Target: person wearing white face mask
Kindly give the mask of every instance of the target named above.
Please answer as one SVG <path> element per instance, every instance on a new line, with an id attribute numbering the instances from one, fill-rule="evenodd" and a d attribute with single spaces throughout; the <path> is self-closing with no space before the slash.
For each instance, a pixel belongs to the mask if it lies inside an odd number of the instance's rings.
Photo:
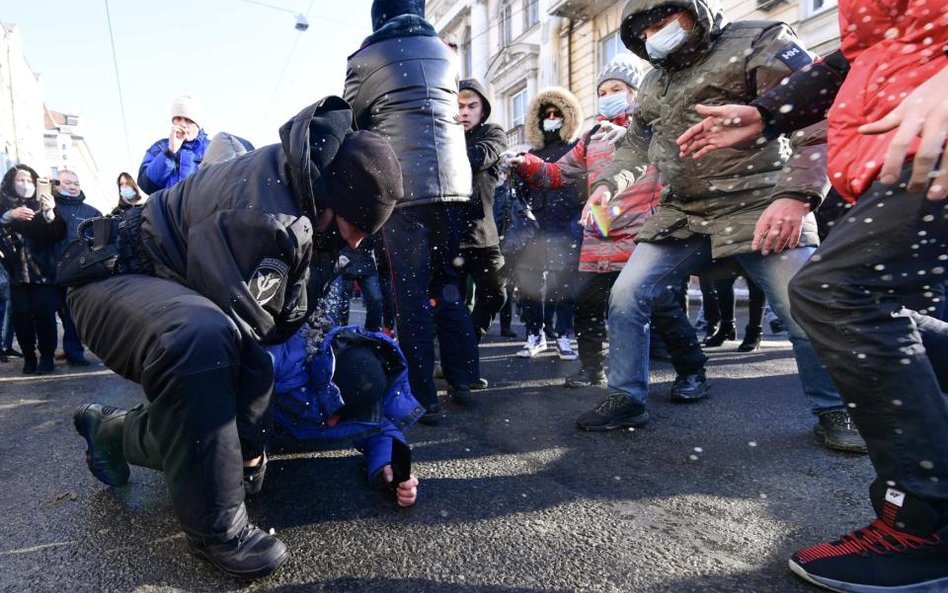
<path id="1" fill-rule="evenodd" d="M 51 194 L 37 195 L 37 172 L 25 165 L 17 165 L 7 171 L 0 183 L 0 250 L 10 278 L 12 315 L 14 331 L 24 358 L 23 374 L 53 373 L 57 335 L 55 315 L 59 304 L 59 291 L 55 284 L 56 264 L 53 245 L 66 235 L 65 221 L 55 213 L 56 204 Z M 40 358 L 38 362 L 36 351 L 38 345 Z"/>
<path id="2" fill-rule="evenodd" d="M 656 212 L 637 234 L 638 245 L 612 288 L 609 312 L 610 361 L 608 379 L 609 395 L 576 422 L 583 430 L 606 430 L 645 424 L 649 418 L 645 405 L 648 392 L 648 342 L 651 311 L 667 303 L 669 296 L 664 287 L 680 283 L 713 259 L 735 257 L 766 296 L 789 331 L 803 387 L 817 422 L 813 432 L 827 448 L 865 453 L 865 444 L 849 419 L 846 407 L 803 330 L 789 315 L 788 282 L 814 252 L 818 239 L 813 212 L 827 192 L 825 129 L 815 129 L 737 150 L 721 150 L 699 162 L 681 157 L 676 138 L 703 117 L 693 109 L 699 103 L 710 105 L 752 100 L 811 63 L 811 57 L 788 26 L 780 22 L 750 21 L 730 23 L 717 0 L 631 0 L 624 9 L 620 32 L 623 44 L 655 67 L 642 81 L 635 111 L 613 159 L 594 184 L 590 203 L 598 204 L 641 178 L 650 164 L 658 168 L 667 184 Z M 686 397 L 672 389 L 672 400 L 686 402 L 701 400 L 709 393 L 707 380 L 703 377 L 678 377 L 689 383 Z M 762 224 L 776 228 L 779 241 L 763 244 L 755 240 L 755 228 Z M 690 327 L 686 340 L 698 341 Z"/>
<path id="3" fill-rule="evenodd" d="M 139 187 L 132 176 L 126 172 L 121 172 L 116 180 L 116 184 L 119 195 L 119 199 L 117 204 L 110 214 L 113 216 L 120 216 L 124 215 L 126 211 L 136 206 L 142 206 L 147 198 L 147 195 Z"/>
<path id="4" fill-rule="evenodd" d="M 62 170 L 59 174 L 59 184 L 54 193 L 58 213 L 66 223 L 66 236 L 55 245 L 54 252 L 57 261 L 70 242 L 75 239 L 78 228 L 85 220 L 102 216 L 99 210 L 85 202 L 86 197 L 81 188 L 80 178 L 73 170 Z M 84 355 L 84 348 L 73 321 L 71 313 L 65 300 L 66 288 L 61 286 L 59 314 L 63 329 L 62 347 L 68 366 L 83 367 L 91 365 Z"/>
<path id="5" fill-rule="evenodd" d="M 659 175 L 653 167 L 649 172 L 624 191 L 595 206 L 587 204 L 582 216 L 583 233 L 577 284 L 575 322 L 581 368 L 566 379 L 565 386 L 575 388 L 605 384 L 602 365 L 605 355 L 605 316 L 611 287 L 634 249 L 636 234 L 657 206 L 661 188 Z M 615 153 L 615 142 L 625 135 L 642 77 L 639 59 L 629 54 L 621 54 L 603 69 L 597 81 L 600 114 L 594 127 L 584 134 L 572 149 L 553 164 L 529 154 L 508 158 L 518 175 L 532 186 L 555 189 L 578 184 L 594 184 Z M 653 326 L 667 344 L 677 371 L 685 376 L 703 372 L 706 359 L 697 343 L 680 342 L 676 337 L 682 332 L 677 328 L 691 325 L 677 301 L 671 300 L 666 307 L 657 308 L 653 315 Z"/>

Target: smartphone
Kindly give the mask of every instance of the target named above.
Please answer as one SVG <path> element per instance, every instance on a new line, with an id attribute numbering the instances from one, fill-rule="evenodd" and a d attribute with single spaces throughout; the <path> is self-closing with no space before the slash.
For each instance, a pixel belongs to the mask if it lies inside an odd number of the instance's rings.
<path id="1" fill-rule="evenodd" d="M 36 184 L 36 197 L 38 200 L 42 196 L 47 196 L 52 197 L 51 187 L 51 183 L 49 179 L 45 177 L 38 177 Z"/>
<path id="2" fill-rule="evenodd" d="M 389 487 L 394 491 L 398 489 L 398 485 L 410 479 L 411 473 L 411 446 L 396 439 L 392 439 L 392 458 L 391 462 L 393 474 L 393 479 Z"/>

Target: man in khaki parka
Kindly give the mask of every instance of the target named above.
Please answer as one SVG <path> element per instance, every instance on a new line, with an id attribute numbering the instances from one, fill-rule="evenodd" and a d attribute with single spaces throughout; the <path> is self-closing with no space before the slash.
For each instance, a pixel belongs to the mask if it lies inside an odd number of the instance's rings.
<path id="1" fill-rule="evenodd" d="M 645 408 L 649 371 L 649 315 L 654 304 L 672 296 L 666 287 L 677 286 L 712 260 L 734 256 L 761 288 L 788 329 L 804 389 L 819 420 L 814 431 L 829 448 L 864 452 L 864 444 L 851 423 L 844 404 L 802 330 L 791 318 L 787 293 L 788 282 L 814 251 L 818 241 L 813 213 L 828 189 L 825 158 L 825 132 L 821 128 L 740 149 L 720 150 L 701 160 L 680 157 L 676 138 L 702 118 L 694 109 L 695 104 L 747 103 L 813 61 L 789 27 L 781 22 L 757 21 L 728 22 L 717 0 L 631 0 L 623 12 L 621 34 L 624 45 L 654 66 L 641 85 L 635 114 L 612 162 L 593 187 L 590 203 L 602 205 L 641 176 L 649 163 L 656 165 L 667 181 L 658 210 L 638 234 L 638 246 L 611 291 L 609 317 L 610 354 L 609 393 L 577 423 L 584 430 L 604 430 L 644 424 L 649 418 Z M 698 389 L 676 390 L 695 395 L 675 401 L 697 401 L 709 393 L 704 373 L 676 378 Z"/>

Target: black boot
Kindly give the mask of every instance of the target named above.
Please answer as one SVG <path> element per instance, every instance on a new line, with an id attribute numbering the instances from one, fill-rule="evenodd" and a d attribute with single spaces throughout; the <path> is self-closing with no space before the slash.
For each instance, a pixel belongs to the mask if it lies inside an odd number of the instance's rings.
<path id="1" fill-rule="evenodd" d="M 758 349 L 760 346 L 762 334 L 762 326 L 752 326 L 748 325 L 745 329 L 745 335 L 742 342 L 737 349 L 740 352 L 750 352 Z"/>
<path id="2" fill-rule="evenodd" d="M 716 332 L 710 337 L 705 339 L 703 343 L 703 347 L 718 347 L 728 340 L 736 340 L 736 333 L 733 321 L 726 321 L 721 323 Z"/>
<path id="3" fill-rule="evenodd" d="M 37 368 L 36 373 L 41 375 L 52 374 L 55 369 L 54 358 L 51 356 L 42 356 L 41 354 Z"/>
<path id="4" fill-rule="evenodd" d="M 24 361 L 22 370 L 22 374 L 27 375 L 32 375 L 37 373 L 37 360 L 35 355 L 24 354 Z"/>
<path id="5" fill-rule="evenodd" d="M 282 541 L 248 522 L 232 539 L 225 541 L 216 541 L 188 536 L 187 543 L 191 552 L 204 558 L 227 575 L 243 579 L 253 579 L 266 576 L 277 570 L 287 559 L 289 555 L 286 546 Z"/>
<path id="6" fill-rule="evenodd" d="M 583 388 L 593 386 L 600 386 L 606 384 L 606 377 L 601 367 L 595 367 L 591 368 L 582 368 L 576 373 L 566 378 L 565 385 L 568 388 Z"/>
<path id="7" fill-rule="evenodd" d="M 123 429 L 127 410 L 93 403 L 80 406 L 74 413 L 74 424 L 77 431 L 87 442 L 86 458 L 89 469 L 98 480 L 110 486 L 122 486 L 128 482 L 130 470 L 123 453 Z"/>

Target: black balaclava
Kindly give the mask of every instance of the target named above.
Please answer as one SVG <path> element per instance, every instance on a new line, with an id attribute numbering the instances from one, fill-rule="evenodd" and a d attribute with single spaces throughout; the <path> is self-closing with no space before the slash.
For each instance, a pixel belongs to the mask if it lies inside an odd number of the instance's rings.
<path id="1" fill-rule="evenodd" d="M 377 31 L 387 22 L 393 18 L 406 14 L 410 14 L 425 18 L 425 0 L 374 0 L 371 9 L 371 13 L 373 32 Z"/>

